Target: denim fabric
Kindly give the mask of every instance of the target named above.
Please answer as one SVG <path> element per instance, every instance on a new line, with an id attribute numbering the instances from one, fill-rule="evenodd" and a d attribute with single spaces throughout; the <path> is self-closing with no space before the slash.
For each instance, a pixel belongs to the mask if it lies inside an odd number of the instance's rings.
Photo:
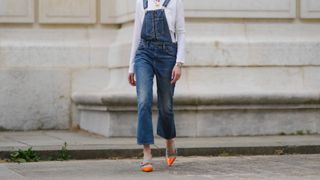
<path id="1" fill-rule="evenodd" d="M 157 96 L 158 94 L 157 102 L 158 112 L 157 135 L 166 139 L 171 139 L 176 137 L 173 108 L 173 99 L 175 84 L 171 84 L 171 80 L 172 70 L 176 63 L 177 49 L 177 44 L 172 42 L 167 22 L 163 8 L 158 10 L 148 11 L 147 10 L 141 32 L 141 41 L 136 52 L 134 68 L 136 77 L 138 110 L 137 139 L 137 144 L 154 144 L 153 127 L 152 123 L 153 83 L 154 76 L 156 77 L 157 89 Z M 164 1 L 168 4 L 170 0 Z"/>
<path id="2" fill-rule="evenodd" d="M 157 10 L 147 11 L 145 15 L 144 21 L 142 27 L 141 39 L 147 40 L 149 41 L 168 42 L 172 42 L 167 20 L 166 18 L 164 9 L 161 9 Z"/>

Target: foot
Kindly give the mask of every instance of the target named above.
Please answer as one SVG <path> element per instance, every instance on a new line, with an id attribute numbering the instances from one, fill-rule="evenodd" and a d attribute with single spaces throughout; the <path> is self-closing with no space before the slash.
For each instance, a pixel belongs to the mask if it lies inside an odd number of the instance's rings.
<path id="1" fill-rule="evenodd" d="M 152 161 L 152 157 L 151 150 L 150 148 L 145 148 L 143 152 L 144 156 L 143 158 L 143 162 L 140 163 L 140 167 L 141 171 L 145 172 L 149 172 L 153 171 Z"/>
<path id="2" fill-rule="evenodd" d="M 174 141 L 172 140 L 167 140 L 166 156 L 166 161 L 168 166 L 172 166 L 175 160 L 176 160 L 177 154 L 177 149 L 175 148 Z"/>
<path id="3" fill-rule="evenodd" d="M 141 162 L 140 165 L 141 171 L 146 172 L 152 172 L 153 171 L 153 167 L 151 162 Z"/>

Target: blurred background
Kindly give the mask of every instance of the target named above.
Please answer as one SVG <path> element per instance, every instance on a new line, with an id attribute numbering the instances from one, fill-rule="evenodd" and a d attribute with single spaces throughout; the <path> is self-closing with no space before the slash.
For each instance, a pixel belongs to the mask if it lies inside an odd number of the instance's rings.
<path id="1" fill-rule="evenodd" d="M 178 82 L 175 93 L 176 126 L 179 137 L 201 137 L 224 136 L 289 134 L 300 132 L 311 134 L 320 133 L 320 0 L 184 0 L 186 23 L 186 63 L 183 69 L 182 79 Z M 62 129 L 82 129 L 109 137 L 130 137 L 135 135 L 136 115 L 135 89 L 127 84 L 127 76 L 132 36 L 136 0 L 0 0 L 0 131 L 15 130 Z M 154 118 L 156 124 L 156 107 Z"/>

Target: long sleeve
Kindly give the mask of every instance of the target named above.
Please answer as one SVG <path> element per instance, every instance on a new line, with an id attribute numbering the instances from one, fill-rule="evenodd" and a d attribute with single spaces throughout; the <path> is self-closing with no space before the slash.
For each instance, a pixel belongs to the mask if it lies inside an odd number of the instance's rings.
<path id="1" fill-rule="evenodd" d="M 185 61 L 185 24 L 184 7 L 182 1 L 183 0 L 177 0 L 177 4 L 176 19 L 176 24 L 175 24 L 178 47 L 177 53 L 177 57 L 176 62 L 179 62 L 184 63 Z"/>
<path id="2" fill-rule="evenodd" d="M 141 7 L 143 10 L 142 4 L 138 2 L 141 2 L 142 1 L 137 0 L 136 7 L 135 16 L 134 25 L 134 29 L 132 43 L 131 53 L 130 58 L 129 69 L 129 73 L 134 73 L 134 60 L 136 52 L 137 49 L 140 41 L 140 36 L 142 27 L 141 18 Z"/>

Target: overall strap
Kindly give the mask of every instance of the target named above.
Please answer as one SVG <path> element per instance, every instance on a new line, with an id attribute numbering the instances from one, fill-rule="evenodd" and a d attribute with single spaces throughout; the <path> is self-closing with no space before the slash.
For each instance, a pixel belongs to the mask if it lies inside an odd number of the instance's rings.
<path id="1" fill-rule="evenodd" d="M 144 9 L 147 9 L 148 7 L 148 0 L 143 0 L 143 5 Z"/>
<path id="2" fill-rule="evenodd" d="M 171 0 L 165 0 L 164 4 L 163 2 L 163 7 L 167 7 L 170 1 Z"/>

